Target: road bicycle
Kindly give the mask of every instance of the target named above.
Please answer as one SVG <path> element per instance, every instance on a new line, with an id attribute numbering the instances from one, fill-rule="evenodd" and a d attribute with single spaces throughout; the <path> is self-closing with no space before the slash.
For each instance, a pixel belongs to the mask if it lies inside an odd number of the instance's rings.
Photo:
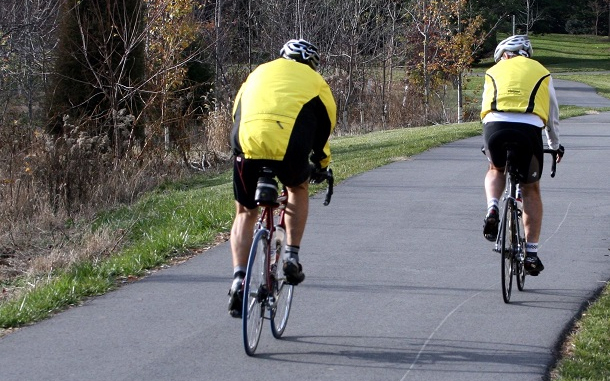
<path id="1" fill-rule="evenodd" d="M 523 215 L 522 202 L 519 187 L 519 178 L 516 168 L 512 164 L 514 153 L 513 147 L 507 147 L 507 159 L 505 168 L 506 184 L 501 204 L 499 230 L 494 249 L 494 251 L 501 254 L 501 267 L 502 289 L 503 299 L 505 303 L 509 303 L 511 295 L 513 280 L 513 275 L 516 279 L 518 291 L 523 291 L 525 283 L 526 272 L 524 268 L 525 256 L 525 235 L 523 223 Z M 544 149 L 544 153 L 549 153 L 552 157 L 551 177 L 555 177 L 556 169 L 556 160 L 557 150 Z"/>
<path id="2" fill-rule="evenodd" d="M 253 356 L 258 346 L 264 319 L 270 320 L 271 332 L 276 339 L 281 338 L 286 327 L 294 294 L 294 286 L 288 283 L 283 273 L 284 252 L 286 247 L 285 236 L 285 210 L 288 198 L 286 188 L 282 185 L 282 191 L 278 196 L 278 185 L 275 174 L 270 168 L 265 167 L 261 171 L 261 175 L 258 180 L 255 198 L 260 209 L 259 216 L 256 224 L 244 282 L 244 294 L 242 310 L 242 324 L 243 342 L 245 351 L 249 356 Z M 329 167 L 325 172 L 320 174 L 328 184 L 324 201 L 325 206 L 329 204 L 332 196 L 334 179 L 332 171 Z"/>

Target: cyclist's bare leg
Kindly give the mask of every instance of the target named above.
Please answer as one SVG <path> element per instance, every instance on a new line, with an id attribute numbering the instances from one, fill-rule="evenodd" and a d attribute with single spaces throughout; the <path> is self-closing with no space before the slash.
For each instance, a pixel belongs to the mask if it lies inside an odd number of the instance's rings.
<path id="1" fill-rule="evenodd" d="M 504 189 L 505 183 L 505 177 L 503 168 L 497 168 L 491 162 L 485 178 L 485 191 L 487 203 L 487 212 L 484 221 L 483 234 L 486 239 L 490 241 L 495 241 L 497 237 L 499 221 L 500 219 L 498 207 L 498 201 Z"/>
<path id="2" fill-rule="evenodd" d="M 248 209 L 236 201 L 236 216 L 232 225 L 230 242 L 232 254 L 232 259 L 234 271 L 234 278 L 229 293 L 230 298 L 228 307 L 230 316 L 239 319 L 242 315 L 242 306 L 243 294 L 241 291 L 243 286 L 242 282 L 247 266 L 250 248 L 253 237 L 253 231 L 258 215 L 258 209 Z"/>
<path id="3" fill-rule="evenodd" d="M 543 213 L 543 207 L 541 198 L 539 182 L 529 184 L 522 184 L 521 188 L 523 197 L 523 220 L 526 239 L 526 251 L 527 255 L 525 260 L 524 267 L 528 274 L 535 276 L 539 274 L 544 268 L 544 267 L 537 254 L 537 250 L 541 228 Z"/>
<path id="4" fill-rule="evenodd" d="M 286 244 L 292 246 L 300 246 L 301 241 L 303 236 L 308 216 L 308 205 L 309 203 L 308 180 L 299 185 L 294 187 L 287 187 L 288 197 L 285 214 L 286 230 Z"/>
<path id="5" fill-rule="evenodd" d="M 490 165 L 485 178 L 485 189 L 486 197 L 488 202 L 493 199 L 499 199 L 505 187 L 505 181 L 504 168 L 500 168 L 496 167 L 491 163 Z"/>
<path id="6" fill-rule="evenodd" d="M 541 229 L 543 210 L 543 206 L 541 198 L 540 187 L 539 182 L 528 184 L 522 184 L 521 187 L 523 198 L 523 212 L 524 218 L 523 218 L 526 241 L 538 243 Z"/>
<path id="7" fill-rule="evenodd" d="M 286 280 L 289 284 L 296 285 L 303 281 L 305 277 L 298 256 L 299 248 L 307 220 L 308 214 L 309 195 L 308 190 L 308 180 L 299 185 L 294 187 L 287 187 L 288 197 L 285 213 L 286 231 L 286 254 L 287 258 L 283 265 L 283 271 L 286 276 Z"/>
<path id="8" fill-rule="evenodd" d="M 231 246 L 233 266 L 235 267 L 239 266 L 246 267 L 247 265 L 250 248 L 252 244 L 254 226 L 258 216 L 258 208 L 249 209 L 242 205 L 236 201 L 236 216 L 232 225 L 230 242 Z"/>

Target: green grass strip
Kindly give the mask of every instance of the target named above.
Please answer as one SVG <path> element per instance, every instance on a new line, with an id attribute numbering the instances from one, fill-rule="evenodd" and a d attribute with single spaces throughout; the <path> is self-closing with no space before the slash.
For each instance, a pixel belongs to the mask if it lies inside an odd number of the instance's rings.
<path id="1" fill-rule="evenodd" d="M 554 380 L 563 381 L 599 381 L 610 380 L 610 290 L 607 286 L 599 298 L 583 315 L 578 325 L 577 332 L 568 341 L 567 355 L 563 358 L 555 372 Z"/>

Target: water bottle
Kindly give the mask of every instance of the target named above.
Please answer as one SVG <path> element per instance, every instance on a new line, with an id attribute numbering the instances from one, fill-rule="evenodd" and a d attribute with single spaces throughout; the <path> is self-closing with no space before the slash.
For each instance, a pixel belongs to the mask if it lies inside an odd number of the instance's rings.
<path id="1" fill-rule="evenodd" d="M 519 184 L 517 184 L 516 193 L 516 197 L 517 205 L 518 209 L 522 210 L 523 206 L 522 201 L 522 195 L 521 190 Z"/>
<path id="2" fill-rule="evenodd" d="M 272 243 L 276 252 L 280 257 L 284 254 L 283 251 L 284 250 L 285 232 L 284 228 L 281 226 L 276 225 Z"/>

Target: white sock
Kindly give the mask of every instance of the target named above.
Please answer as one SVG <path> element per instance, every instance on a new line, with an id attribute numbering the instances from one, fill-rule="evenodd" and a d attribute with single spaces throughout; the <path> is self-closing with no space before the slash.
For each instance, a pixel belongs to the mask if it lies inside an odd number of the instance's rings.
<path id="1" fill-rule="evenodd" d="M 294 263 L 298 263 L 299 261 L 299 251 L 300 247 L 298 246 L 287 245 L 284 257 L 285 260 L 290 260 Z"/>
<path id="2" fill-rule="evenodd" d="M 237 277 L 244 278 L 245 276 L 246 271 L 247 267 L 245 266 L 235 266 L 233 272 L 234 278 Z"/>
<path id="3" fill-rule="evenodd" d="M 526 253 L 534 255 L 537 255 L 538 247 L 538 242 L 533 243 L 531 242 L 527 242 L 525 247 L 526 251 Z"/>
<path id="4" fill-rule="evenodd" d="M 488 210 L 495 206 L 497 209 L 499 202 L 500 201 L 496 198 L 489 199 L 487 204 Z"/>

